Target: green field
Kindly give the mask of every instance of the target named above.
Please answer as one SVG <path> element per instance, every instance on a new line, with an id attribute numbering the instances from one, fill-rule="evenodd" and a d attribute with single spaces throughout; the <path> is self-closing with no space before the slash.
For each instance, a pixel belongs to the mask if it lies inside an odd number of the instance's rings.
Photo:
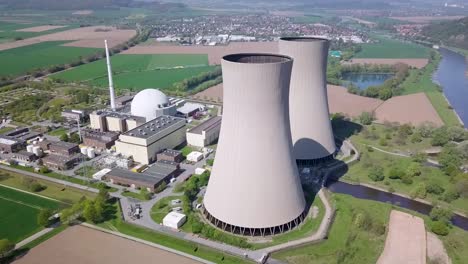
<path id="1" fill-rule="evenodd" d="M 208 55 L 186 54 L 168 54 L 146 55 L 134 55 L 120 54 L 112 57 L 112 64 L 114 83 L 116 88 L 139 90 L 147 88 L 154 88 L 169 89 L 175 83 L 199 74 L 213 70 L 215 66 L 208 66 Z M 70 82 L 85 82 L 89 84 L 101 87 L 105 87 L 108 85 L 107 72 L 105 60 L 102 60 L 84 65 L 53 75 L 53 79 L 58 79 Z"/>
<path id="2" fill-rule="evenodd" d="M 428 58 L 430 49 L 416 44 L 391 39 L 384 37 L 379 36 L 374 38 L 379 42 L 375 43 L 368 43 L 362 44 L 362 51 L 356 54 L 355 58 Z"/>
<path id="3" fill-rule="evenodd" d="M 0 21 L 0 43 L 13 41 L 21 39 L 29 38 L 62 31 L 74 28 L 77 26 L 68 26 L 61 28 L 55 29 L 39 32 L 19 32 L 15 30 L 17 30 L 31 27 L 47 25 L 43 23 L 37 23 L 19 24 L 7 22 Z"/>
<path id="4" fill-rule="evenodd" d="M 41 229 L 37 223 L 37 216 L 41 209 L 46 208 L 56 210 L 60 208 L 61 204 L 58 202 L 8 188 L 0 186 L 0 215 L 2 216 L 0 219 L 0 237 L 9 239 L 11 241 L 18 242 Z"/>
<path id="5" fill-rule="evenodd" d="M 67 43 L 67 41 L 53 41 L 51 42 L 44 42 L 17 48 L 0 51 L 0 77 L 9 76 L 16 76 L 21 75 L 38 68 L 44 68 L 55 65 L 59 65 L 69 63 L 82 57 L 94 54 L 102 49 L 92 48 L 66 47 L 60 45 Z"/>

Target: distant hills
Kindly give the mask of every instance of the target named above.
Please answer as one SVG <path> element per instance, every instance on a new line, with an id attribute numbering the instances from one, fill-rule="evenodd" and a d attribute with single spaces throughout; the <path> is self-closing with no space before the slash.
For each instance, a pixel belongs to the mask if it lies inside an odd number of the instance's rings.
<path id="1" fill-rule="evenodd" d="M 121 7 L 142 7 L 152 9 L 175 7 L 184 7 L 185 5 L 178 3 L 161 3 L 157 1 L 115 0 L 0 0 L 0 5 L 8 9 L 22 9 L 45 10 L 73 10 L 96 9 L 101 9 Z"/>
<path id="2" fill-rule="evenodd" d="M 458 20 L 441 22 L 432 24 L 427 26 L 423 29 L 422 33 L 426 38 L 432 42 L 449 46 L 451 46 L 468 50 L 468 17 Z"/>

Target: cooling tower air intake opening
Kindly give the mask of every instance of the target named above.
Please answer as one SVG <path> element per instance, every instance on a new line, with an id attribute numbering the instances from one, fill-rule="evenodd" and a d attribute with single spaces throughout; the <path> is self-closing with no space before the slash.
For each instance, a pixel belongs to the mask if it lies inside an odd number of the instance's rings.
<path id="1" fill-rule="evenodd" d="M 252 53 L 240 53 L 238 54 L 233 54 L 227 55 L 223 57 L 223 60 L 230 62 L 236 63 L 253 64 L 261 64 L 278 63 L 282 63 L 290 61 L 292 61 L 292 58 L 283 55 L 275 54 Z"/>
<path id="2" fill-rule="evenodd" d="M 283 41 L 300 42 L 328 42 L 329 40 L 330 39 L 315 37 L 282 37 L 279 39 Z"/>

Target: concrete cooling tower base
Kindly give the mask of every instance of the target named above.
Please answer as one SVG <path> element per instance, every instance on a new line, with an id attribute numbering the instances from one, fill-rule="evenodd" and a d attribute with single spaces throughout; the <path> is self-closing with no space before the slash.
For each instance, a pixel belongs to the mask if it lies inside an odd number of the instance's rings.
<path id="1" fill-rule="evenodd" d="M 265 228 L 253 228 L 237 226 L 229 224 L 217 219 L 213 216 L 203 207 L 203 214 L 207 221 L 208 221 L 216 227 L 224 231 L 232 233 L 237 235 L 248 236 L 268 236 L 280 234 L 289 231 L 293 229 L 302 223 L 306 218 L 308 212 L 306 210 L 295 219 L 287 223 L 277 226 Z"/>

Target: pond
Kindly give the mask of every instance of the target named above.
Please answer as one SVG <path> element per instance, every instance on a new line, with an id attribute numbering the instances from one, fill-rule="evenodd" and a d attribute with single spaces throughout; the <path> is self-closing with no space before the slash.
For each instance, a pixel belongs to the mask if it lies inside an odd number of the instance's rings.
<path id="1" fill-rule="evenodd" d="M 344 86 L 348 87 L 351 83 L 358 87 L 360 90 L 364 90 L 371 86 L 378 86 L 382 85 L 385 81 L 393 77 L 395 75 L 392 73 L 344 73 L 342 77 L 343 82 Z"/>

